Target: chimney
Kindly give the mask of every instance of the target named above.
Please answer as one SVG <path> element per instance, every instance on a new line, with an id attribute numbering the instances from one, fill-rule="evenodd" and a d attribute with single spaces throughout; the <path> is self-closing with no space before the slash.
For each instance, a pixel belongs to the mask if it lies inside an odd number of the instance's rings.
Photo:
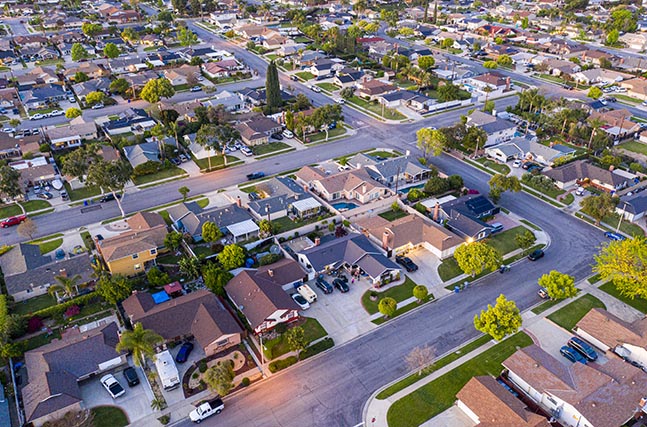
<path id="1" fill-rule="evenodd" d="M 362 186 L 362 193 L 366 193 L 367 188 L 365 184 L 363 185 Z"/>
<path id="2" fill-rule="evenodd" d="M 436 202 L 436 205 L 434 206 L 433 219 L 434 221 L 438 221 L 439 216 L 439 212 L 440 208 L 439 202 Z"/>
<path id="3" fill-rule="evenodd" d="M 507 77 L 506 80 L 506 91 L 510 90 L 510 84 L 511 80 L 510 77 Z"/>
<path id="4" fill-rule="evenodd" d="M 314 245 L 316 246 L 319 246 L 320 244 L 320 238 L 318 237 L 316 238 L 315 239 Z"/>
<path id="5" fill-rule="evenodd" d="M 242 201 L 240 196 L 237 196 L 236 204 L 238 207 L 242 207 Z"/>
<path id="6" fill-rule="evenodd" d="M 67 277 L 67 273 L 65 268 L 59 270 L 59 275 L 62 277 Z"/>
<path id="7" fill-rule="evenodd" d="M 274 271 L 272 269 L 268 269 L 267 271 L 269 276 L 272 277 L 274 277 Z"/>
<path id="8" fill-rule="evenodd" d="M 390 235 L 389 231 L 385 230 L 383 233 L 382 238 L 382 248 L 386 250 L 388 250 L 389 249 Z"/>

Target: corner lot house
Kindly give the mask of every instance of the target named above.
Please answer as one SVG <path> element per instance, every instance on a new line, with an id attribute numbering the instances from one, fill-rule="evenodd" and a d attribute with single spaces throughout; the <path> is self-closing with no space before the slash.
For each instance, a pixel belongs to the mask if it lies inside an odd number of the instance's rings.
<path id="1" fill-rule="evenodd" d="M 528 160 L 536 162 L 546 166 L 550 166 L 558 159 L 573 155 L 575 150 L 567 146 L 557 144 L 550 147 L 524 138 L 513 138 L 510 142 L 490 147 L 485 150 L 486 154 L 491 157 L 502 162 L 506 162 L 515 159 Z"/>
<path id="2" fill-rule="evenodd" d="M 167 228 L 163 218 L 159 214 L 150 212 L 140 212 L 125 220 L 131 229 L 116 236 L 102 240 L 96 241 L 97 250 L 103 258 L 112 274 L 121 274 L 130 276 L 144 272 L 147 267 L 154 263 L 159 250 L 164 247 L 164 239 L 167 233 Z"/>
<path id="3" fill-rule="evenodd" d="M 208 357 L 229 347 L 240 344 L 243 330 L 218 298 L 208 290 L 199 290 L 194 292 L 157 304 L 150 293 L 136 291 L 123 302 L 124 310 L 132 324 L 139 322 L 147 329 L 152 329 L 160 335 L 167 341 L 175 341 L 194 336 Z"/>
<path id="4" fill-rule="evenodd" d="M 49 421 L 59 418 L 69 411 L 77 411 L 83 409 L 83 403 L 79 386 L 80 381 L 99 375 L 126 363 L 126 353 L 116 353 L 115 348 L 119 341 L 117 324 L 113 323 L 81 333 L 77 326 L 65 332 L 62 338 L 25 353 L 25 366 L 27 370 L 29 382 L 22 390 L 26 421 L 38 427 Z"/>
<path id="5" fill-rule="evenodd" d="M 431 170 L 421 164 L 411 156 L 402 156 L 385 159 L 381 158 L 380 159 L 366 154 L 360 153 L 348 160 L 347 164 L 358 169 L 363 166 L 371 177 L 375 180 L 390 187 L 394 186 L 396 182 L 407 183 L 411 183 L 425 180 L 429 177 Z"/>
<path id="6" fill-rule="evenodd" d="M 625 188 L 635 177 L 635 175 L 618 169 L 610 170 L 606 170 L 582 160 L 579 160 L 542 172 L 542 174 L 552 179 L 558 187 L 562 189 L 577 184 L 591 185 L 601 190 L 609 192 Z"/>
<path id="7" fill-rule="evenodd" d="M 468 241 L 477 241 L 488 237 L 491 233 L 491 228 L 481 219 L 494 215 L 499 212 L 499 208 L 492 204 L 489 199 L 481 195 L 469 195 L 458 198 L 454 198 L 437 204 L 433 209 L 433 220 L 444 220 L 447 228 Z"/>
<path id="8" fill-rule="evenodd" d="M 308 175 L 311 180 L 307 183 L 311 190 L 327 201 L 332 202 L 342 199 L 351 200 L 355 200 L 363 204 L 376 200 L 382 197 L 388 197 L 394 193 L 386 186 L 374 180 L 369 174 L 365 168 L 346 171 L 334 175 L 326 176 L 324 172 L 318 177 L 311 173 L 314 168 L 309 168 L 303 176 Z M 296 173 L 298 178 L 305 168 Z"/>

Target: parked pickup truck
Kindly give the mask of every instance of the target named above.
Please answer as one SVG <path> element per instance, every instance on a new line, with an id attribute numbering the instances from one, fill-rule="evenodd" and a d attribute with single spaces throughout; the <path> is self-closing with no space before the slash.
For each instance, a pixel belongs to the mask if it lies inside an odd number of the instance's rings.
<path id="1" fill-rule="evenodd" d="M 199 423 L 203 420 L 215 414 L 219 414 L 224 408 L 224 403 L 220 398 L 216 398 L 201 404 L 195 409 L 189 413 L 189 419 L 195 423 Z"/>

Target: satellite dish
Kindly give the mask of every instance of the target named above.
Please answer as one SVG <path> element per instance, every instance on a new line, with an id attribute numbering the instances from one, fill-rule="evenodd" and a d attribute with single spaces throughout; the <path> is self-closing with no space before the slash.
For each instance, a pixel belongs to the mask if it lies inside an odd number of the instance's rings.
<path id="1" fill-rule="evenodd" d="M 277 245 L 272 245 L 270 249 L 270 253 L 275 254 L 280 254 L 281 250 L 279 246 Z"/>

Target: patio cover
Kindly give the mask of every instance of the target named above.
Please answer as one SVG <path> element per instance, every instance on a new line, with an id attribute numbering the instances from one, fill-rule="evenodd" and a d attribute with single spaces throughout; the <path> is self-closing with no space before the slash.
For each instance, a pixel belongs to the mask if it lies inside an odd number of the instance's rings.
<path id="1" fill-rule="evenodd" d="M 249 219 L 242 222 L 230 225 L 226 227 L 229 232 L 235 237 L 244 236 L 259 231 L 259 226 L 250 219 Z"/>
<path id="2" fill-rule="evenodd" d="M 294 201 L 291 205 L 300 212 L 304 212 L 309 210 L 318 208 L 322 206 L 318 201 L 311 197 L 308 198 Z"/>
<path id="3" fill-rule="evenodd" d="M 172 283 L 171 283 L 164 286 L 165 291 L 169 296 L 175 293 L 181 293 L 183 289 L 182 288 L 181 284 L 177 281 Z"/>

